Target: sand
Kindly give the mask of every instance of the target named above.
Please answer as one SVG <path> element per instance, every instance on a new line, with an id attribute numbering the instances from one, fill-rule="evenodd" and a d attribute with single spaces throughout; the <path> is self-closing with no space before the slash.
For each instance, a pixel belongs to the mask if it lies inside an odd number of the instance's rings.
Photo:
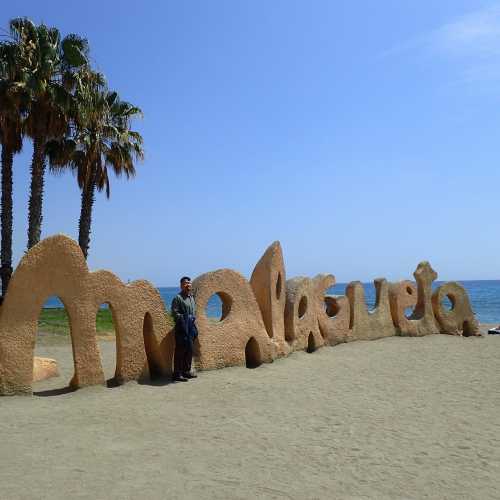
<path id="1" fill-rule="evenodd" d="M 36 397 L 0 398 L 0 499 L 196 499 L 288 498 L 293 499 L 498 499 L 500 495 L 500 337 L 464 338 L 438 335 L 421 338 L 392 338 L 323 348 L 311 354 L 299 353 L 253 370 L 240 367 L 201 373 L 198 379 L 186 383 L 145 385 L 131 383 L 117 388 L 95 387 L 68 393 L 59 390 L 71 376 L 71 348 L 67 341 L 40 335 L 36 354 L 57 358 L 62 376 L 35 384 Z M 115 352 L 113 341 L 99 342 L 107 375 L 112 376 Z"/>

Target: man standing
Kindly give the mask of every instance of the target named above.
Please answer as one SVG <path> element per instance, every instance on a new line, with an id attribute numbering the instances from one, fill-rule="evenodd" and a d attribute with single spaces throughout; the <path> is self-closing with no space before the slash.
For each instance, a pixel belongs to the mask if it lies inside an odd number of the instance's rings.
<path id="1" fill-rule="evenodd" d="M 185 382 L 192 378 L 196 378 L 197 375 L 191 373 L 191 369 L 193 349 L 193 343 L 198 334 L 195 322 L 195 302 L 191 292 L 192 288 L 191 278 L 185 276 L 180 279 L 180 293 L 177 294 L 172 301 L 171 309 L 173 317 L 175 321 L 175 344 L 173 380 Z"/>

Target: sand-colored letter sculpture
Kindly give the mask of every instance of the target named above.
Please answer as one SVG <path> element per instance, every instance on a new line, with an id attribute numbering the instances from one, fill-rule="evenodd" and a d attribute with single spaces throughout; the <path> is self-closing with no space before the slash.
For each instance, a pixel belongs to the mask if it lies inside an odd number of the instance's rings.
<path id="1" fill-rule="evenodd" d="M 101 304 L 107 303 L 111 308 L 116 331 L 117 361 L 115 378 L 120 383 L 146 376 L 150 370 L 166 374 L 170 373 L 173 344 L 165 340 L 169 332 L 169 326 L 165 318 L 163 301 L 157 289 L 145 281 L 138 281 L 125 285 L 114 275 L 107 271 L 89 272 L 85 260 L 78 244 L 69 238 L 59 235 L 44 240 L 32 248 L 23 258 L 12 276 L 0 313 L 0 394 L 30 394 L 32 389 L 34 349 L 40 311 L 49 296 L 58 296 L 68 312 L 74 361 L 74 375 L 70 383 L 74 388 L 105 383 L 96 336 L 96 314 Z"/>
<path id="2" fill-rule="evenodd" d="M 237 272 L 227 269 L 217 271 L 204 274 L 194 280 L 193 287 L 197 305 L 197 322 L 200 333 L 198 343 L 199 366 L 204 369 L 222 368 L 228 366 L 242 365 L 257 366 L 264 362 L 270 362 L 275 356 L 274 346 L 266 331 L 259 308 L 251 287 L 247 280 Z M 208 300 L 214 294 L 218 295 L 222 302 L 222 315 L 219 322 L 208 318 L 205 311 Z"/>
<path id="3" fill-rule="evenodd" d="M 259 260 L 249 280 L 233 270 L 223 269 L 201 275 L 194 281 L 199 335 L 196 347 L 197 365 L 204 370 L 239 365 L 255 367 L 298 350 L 312 352 L 322 346 L 357 340 L 370 340 L 394 335 L 417 336 L 437 333 L 475 335 L 480 331 L 466 292 L 458 283 L 446 283 L 432 292 L 432 283 L 438 276 L 427 261 L 419 264 L 414 274 L 416 285 L 409 281 L 389 284 L 385 279 L 375 280 L 376 304 L 372 311 L 366 307 L 363 285 L 359 282 L 349 283 L 343 296 L 325 295 L 336 279 L 330 274 L 287 279 L 280 242 L 274 242 Z M 119 383 L 155 376 L 170 376 L 175 339 L 159 291 L 146 281 L 136 281 L 126 285 L 109 271 L 90 272 L 78 244 L 66 236 L 58 235 L 44 240 L 32 248 L 22 259 L 12 277 L 0 311 L 0 395 L 31 394 L 34 377 L 34 355 L 39 313 L 49 296 L 58 296 L 68 312 L 74 361 L 74 374 L 69 384 L 75 388 L 105 383 L 96 334 L 96 314 L 103 303 L 111 308 L 116 334 L 117 357 L 115 379 Z M 213 294 L 218 294 L 222 302 L 222 316 L 218 322 L 206 315 L 206 305 Z M 446 296 L 452 302 L 451 310 L 442 305 Z M 407 314 L 407 308 L 414 308 L 411 314 Z"/>

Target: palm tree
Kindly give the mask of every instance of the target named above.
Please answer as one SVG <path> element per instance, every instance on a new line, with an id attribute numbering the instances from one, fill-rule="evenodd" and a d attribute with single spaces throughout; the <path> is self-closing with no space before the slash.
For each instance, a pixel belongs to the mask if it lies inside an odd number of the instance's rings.
<path id="1" fill-rule="evenodd" d="M 21 151 L 23 135 L 22 130 L 22 120 L 24 101 L 18 63 L 19 50 L 17 45 L 11 42 L 0 42 L 0 142 L 2 147 L 1 160 L 2 183 L 1 188 L 1 247 L 0 258 L 1 262 L 0 273 L 2 284 L 2 296 L 5 295 L 12 272 L 12 259 L 13 201 L 12 193 L 13 179 L 13 156 Z"/>
<path id="2" fill-rule="evenodd" d="M 80 68 L 88 65 L 88 45 L 86 40 L 74 35 L 69 35 L 62 39 L 58 30 L 42 24 L 37 26 L 27 18 L 18 18 L 10 21 L 11 35 L 20 48 L 20 63 L 23 74 L 26 75 L 24 86 L 30 97 L 29 107 L 25 122 L 25 132 L 33 139 L 33 154 L 31 168 L 31 179 L 28 224 L 28 249 L 39 241 L 41 233 L 43 196 L 45 166 L 45 150 L 48 140 L 61 138 L 66 134 L 69 124 L 69 110 L 72 97 L 71 92 L 75 84 L 74 74 Z"/>
<path id="3" fill-rule="evenodd" d="M 57 170 L 69 166 L 76 175 L 79 186 L 82 190 L 81 199 L 81 211 L 79 221 L 79 244 L 86 259 L 89 249 L 93 207 L 95 199 L 95 191 L 105 191 L 108 200 L 110 196 L 109 168 L 118 176 L 124 175 L 128 178 L 135 176 L 134 162 L 144 158 L 142 135 L 130 129 L 131 121 L 134 117 L 142 115 L 141 109 L 121 100 L 116 92 L 110 92 L 105 88 L 103 76 L 88 70 L 84 77 L 80 77 L 75 93 L 76 110 L 74 110 L 75 129 L 72 137 L 61 141 L 53 141 L 48 144 L 47 151 L 52 169 Z"/>

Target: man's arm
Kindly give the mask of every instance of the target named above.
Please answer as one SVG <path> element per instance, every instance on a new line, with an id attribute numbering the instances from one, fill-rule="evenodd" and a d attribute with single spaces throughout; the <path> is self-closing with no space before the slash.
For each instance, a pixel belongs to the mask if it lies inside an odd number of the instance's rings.
<path id="1" fill-rule="evenodd" d="M 177 296 L 175 296 L 172 301 L 171 308 L 171 312 L 174 319 L 176 323 L 176 325 L 182 316 L 182 313 L 180 307 L 180 302 Z"/>

